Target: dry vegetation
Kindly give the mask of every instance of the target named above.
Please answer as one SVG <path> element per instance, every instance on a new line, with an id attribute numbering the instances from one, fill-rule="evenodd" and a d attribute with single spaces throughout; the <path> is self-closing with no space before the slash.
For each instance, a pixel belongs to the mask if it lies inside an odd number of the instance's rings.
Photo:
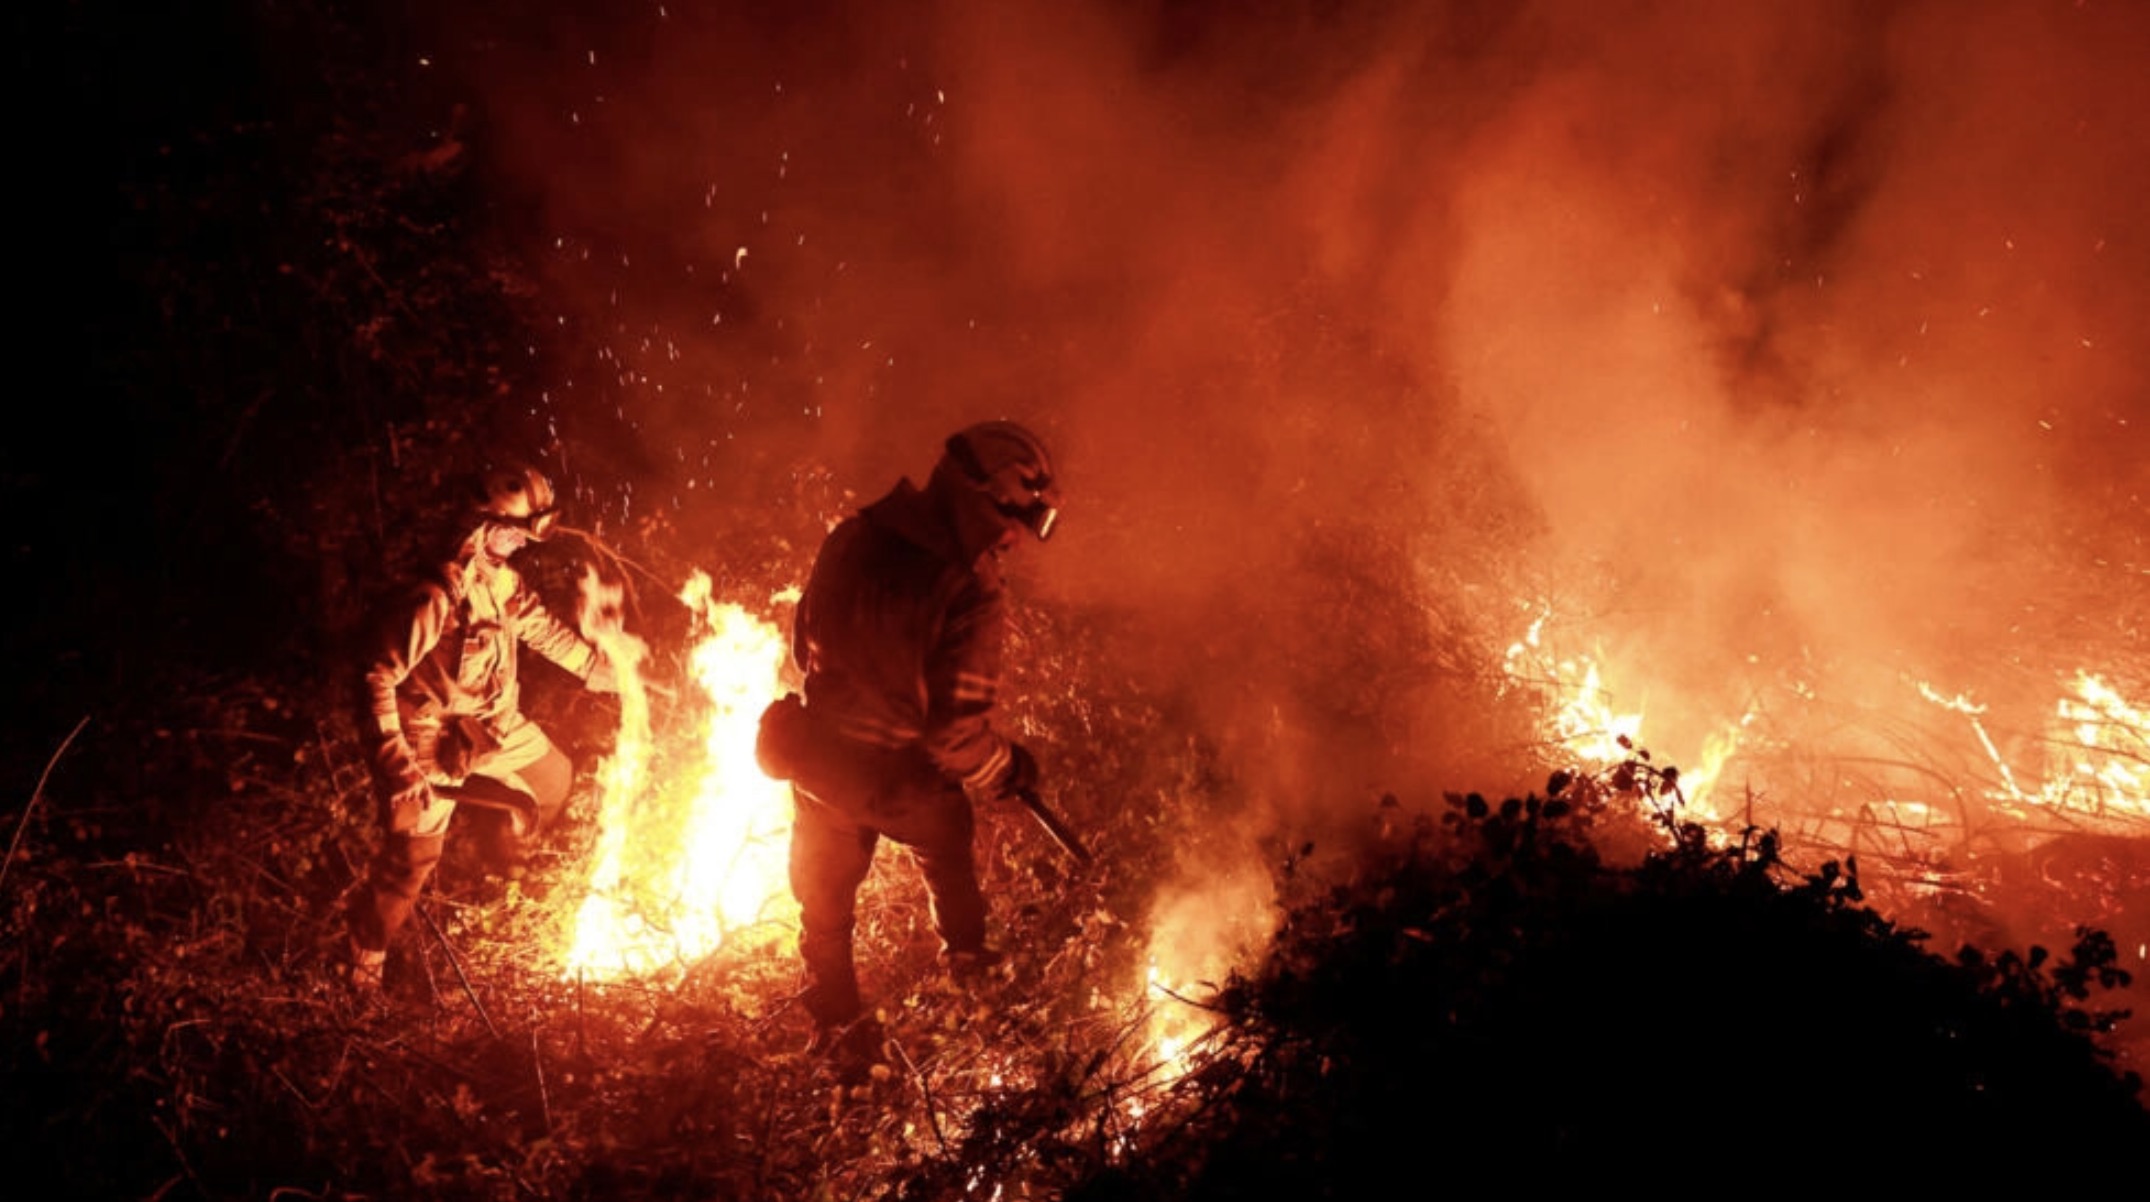
<path id="1" fill-rule="evenodd" d="M 19 713 L 4 758 L 9 856 L 0 870 L 0 1122 L 14 1179 L 43 1181 L 35 1197 L 219 1199 L 1091 1198 L 1362 1197 L 1401 1171 L 1642 1180 L 1697 1165 L 1876 1155 L 1907 1170 L 1987 1156 L 2107 1158 L 2148 1133 L 2136 1083 L 2100 1052 L 2115 957 L 2096 931 L 2059 956 L 1999 947 L 1959 960 L 1864 908 L 1848 865 L 1787 867 L 1764 831 L 1729 849 L 1611 816 L 1605 798 L 1663 781 L 1647 761 L 1499 804 L 1376 802 L 1335 822 L 1342 847 L 1265 847 L 1283 924 L 1268 952 L 1205 1001 L 1219 1025 L 1180 1076 L 1156 1072 L 1142 985 L 1152 894 L 1185 850 L 1221 836 L 1206 819 L 1230 790 L 1202 739 L 1113 668 L 1103 619 L 1025 611 L 1022 721 L 1102 863 L 1076 872 L 1017 814 L 985 816 L 986 883 L 1013 955 L 998 977 L 962 993 L 938 975 L 916 881 L 889 857 L 868 887 L 864 973 L 892 1035 L 884 1070 L 852 1092 L 807 1058 L 783 931 L 754 932 L 682 971 L 604 986 L 556 970 L 563 919 L 580 889 L 595 807 L 587 778 L 529 878 L 511 888 L 480 873 L 458 845 L 391 960 L 388 996 L 359 1004 L 332 983 L 338 901 L 371 848 L 370 805 L 338 653 L 372 589 L 434 534 L 407 520 L 438 499 L 467 447 L 513 423 L 496 399 L 539 364 L 512 352 L 536 327 L 505 219 L 479 222 L 473 180 L 410 159 L 423 108 L 357 33 L 300 4 L 276 9 L 274 36 L 314 52 L 270 123 L 249 98 L 151 116 L 119 100 L 91 115 L 120 196 L 58 194 L 107 236 L 72 290 L 117 295 L 74 348 L 99 365 L 53 441 L 10 449 L 5 480 L 28 520 L 13 567 L 37 603 L 6 642 Z M 722 531 L 728 570 L 741 582 L 781 576 L 834 492 L 825 476 L 801 470 L 792 526 Z M 587 767 L 605 751 L 612 711 L 539 673 L 532 702 Z M 694 563 L 673 532 L 647 522 L 615 534 L 621 552 L 667 580 Z M 2127 866 L 2051 897 L 2056 918 L 2142 884 Z M 679 653 L 676 613 L 644 601 L 633 616 L 664 660 Z M 576 447 L 591 476 L 620 472 L 623 452 Z M 67 96 L 89 96 L 112 66 L 69 77 Z M 572 575 L 564 558 L 534 565 L 555 590 Z M 150 451 L 100 437 L 124 421 Z M 90 65 L 109 44 L 67 42 Z"/>
<path id="2" fill-rule="evenodd" d="M 2111 940 L 2089 931 L 2062 957 L 2001 951 L 1942 957 L 1868 909 L 1845 865 L 1792 872 L 1766 833 L 1714 851 L 1696 827 L 1671 840 L 1617 815 L 1657 779 L 1647 762 L 1500 804 L 1459 796 L 1426 813 L 1386 800 L 1365 814 L 1367 846 L 1347 867 L 1295 848 L 1276 862 L 1287 918 L 1268 954 L 1203 1002 L 1217 1026 L 1174 1073 L 1157 1072 L 1140 986 L 1147 893 L 1160 849 L 1199 836 L 1158 805 L 1083 814 L 1108 867 L 1065 874 L 1033 831 L 990 817 L 988 877 L 1014 953 L 1002 976 L 962 992 L 938 975 L 914 880 L 886 863 L 868 889 L 866 978 L 889 1024 L 888 1060 L 871 1081 L 847 1091 L 805 1056 L 789 955 L 752 933 L 686 970 L 605 986 L 560 975 L 556 949 L 591 831 L 583 813 L 555 837 L 531 878 L 509 888 L 454 854 L 393 959 L 387 998 L 357 1002 L 332 981 L 336 901 L 368 847 L 364 777 L 346 729 L 253 681 L 202 682 L 136 736 L 143 755 L 114 780 L 98 765 L 60 762 L 9 866 L 1 979 L 8 1130 L 20 1162 L 50 1165 L 51 1197 L 257 1198 L 1084 1197 L 1355 1197 L 1416 1164 L 1476 1161 L 1517 1179 L 1648 1180 L 1662 1156 L 1694 1168 L 1802 1152 L 1946 1176 L 2005 1146 L 2013 1158 L 2113 1154 L 2147 1132 L 2138 1086 L 2097 1050 L 2116 973 Z M 186 822 L 151 830 L 136 789 L 214 798 Z M 1145 715 L 1127 713 L 1105 775 L 1138 763 Z"/>

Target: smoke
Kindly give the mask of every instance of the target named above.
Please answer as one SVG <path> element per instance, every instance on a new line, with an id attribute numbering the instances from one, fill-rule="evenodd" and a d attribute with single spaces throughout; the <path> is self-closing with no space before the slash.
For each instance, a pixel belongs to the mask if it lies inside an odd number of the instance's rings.
<path id="1" fill-rule="evenodd" d="M 1571 562 L 1618 556 L 1621 659 L 1724 718 L 1707 682 L 1750 660 L 1772 673 L 1790 666 L 1863 703 L 1907 691 L 1891 676 L 1930 674 L 1993 699 L 2000 664 L 2024 665 L 2074 639 L 2064 599 L 2108 561 L 2127 565 L 2103 581 L 2112 612 L 2140 582 L 2140 319 L 2146 248 L 2126 215 L 2146 167 L 2142 79 L 2123 63 L 2146 42 L 2142 14 L 2105 8 L 1991 4 L 1702 11 L 1671 6 L 1636 7 L 1617 26 L 1546 26 L 1550 69 L 1476 141 L 1459 195 L 1459 246 L 1435 352 L 1525 463 L 1556 554 Z"/>
<path id="2" fill-rule="evenodd" d="M 818 526 L 906 474 L 921 481 L 948 430 L 990 415 L 1034 424 L 1057 450 L 1071 500 L 1061 534 L 1010 565 L 1026 599 L 1111 618 L 1131 677 L 1182 700 L 1248 803 L 1281 807 L 1293 825 L 1394 788 L 1473 787 L 1499 769 L 1480 667 L 1549 600 L 1650 708 L 1652 736 L 1692 747 L 1774 681 L 1862 692 L 1932 675 L 1943 690 L 1988 687 L 2091 626 L 2108 645 L 2142 579 L 2142 407 L 2150 246 L 2134 211 L 2150 170 L 2150 11 L 2104 3 L 1271 3 L 944 3 L 559 6 L 546 19 L 435 13 L 417 27 L 440 71 L 475 105 L 491 185 L 546 242 L 541 292 L 574 350 L 547 369 L 562 435 L 628 466 L 612 516 L 659 508 L 714 561 L 744 520 Z M 807 465 L 849 490 L 820 512 L 784 512 Z"/>

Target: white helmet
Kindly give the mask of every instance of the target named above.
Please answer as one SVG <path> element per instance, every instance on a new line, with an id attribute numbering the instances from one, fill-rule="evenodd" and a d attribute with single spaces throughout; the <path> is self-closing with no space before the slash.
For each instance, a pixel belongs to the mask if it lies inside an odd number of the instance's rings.
<path id="1" fill-rule="evenodd" d="M 1049 537 L 1058 520 L 1061 498 L 1047 450 L 1035 434 L 1011 421 L 997 420 L 974 424 L 947 439 L 945 462 L 953 465 L 962 479 L 987 495 L 995 509 L 1008 520 L 1026 528 L 1041 541 Z"/>
<path id="2" fill-rule="evenodd" d="M 486 469 L 482 477 L 483 497 L 479 511 L 485 518 L 525 530 L 533 539 L 542 540 L 550 533 L 558 518 L 557 495 L 551 480 L 533 466 L 517 461 Z"/>

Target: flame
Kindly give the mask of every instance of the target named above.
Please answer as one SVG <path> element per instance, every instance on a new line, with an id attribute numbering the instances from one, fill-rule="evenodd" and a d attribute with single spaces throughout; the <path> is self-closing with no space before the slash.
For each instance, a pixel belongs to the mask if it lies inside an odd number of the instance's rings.
<path id="1" fill-rule="evenodd" d="M 1200 878 L 1200 884 L 1162 893 L 1154 908 L 1143 991 L 1148 1007 L 1146 1040 L 1152 1056 L 1150 1068 L 1159 1084 L 1176 1079 L 1188 1071 L 1193 1050 L 1222 1020 L 1205 1003 L 1233 973 L 1247 966 L 1264 949 L 1275 930 L 1274 885 L 1267 875 L 1243 861 L 1241 870 L 1220 880 L 1211 875 Z"/>
<path id="2" fill-rule="evenodd" d="M 2150 818 L 2150 711 L 2098 672 L 2075 670 L 2047 721 L 2043 765 L 2011 763 L 1988 724 L 1990 706 L 1963 693 L 1950 694 L 1927 682 L 1906 677 L 1921 698 L 1965 722 L 1993 772 L 1984 794 L 2000 814 L 2023 820 L 2035 809 L 2112 829 L 2126 823 L 2132 835 Z M 1506 652 L 1507 673 L 1512 683 L 1544 693 L 1544 721 L 1551 741 L 1586 769 L 1610 766 L 1638 755 L 1643 727 L 1643 712 L 1618 708 L 1596 655 L 1558 654 L 1545 636 L 1551 613 L 1546 610 Z M 1730 820 L 1711 795 L 1727 765 L 1747 747 L 1760 712 L 1751 705 L 1736 721 L 1713 729 L 1693 758 L 1664 761 L 1680 768 L 1678 786 L 1686 815 L 1723 836 Z M 1868 801 L 1864 815 L 1886 814 L 1893 830 L 1928 830 L 1947 815 L 1916 795 Z M 1811 689 L 1800 683 L 1793 693 L 1812 701 Z"/>
<path id="3" fill-rule="evenodd" d="M 576 916 L 566 970 L 596 979 L 638 976 L 692 961 L 757 928 L 772 940 L 796 918 L 786 883 L 786 837 L 791 821 L 789 790 L 761 773 L 752 755 L 760 713 L 782 691 L 786 643 L 777 627 L 736 605 L 714 601 L 709 576 L 696 571 L 679 597 L 695 614 L 698 639 L 688 658 L 690 674 L 709 710 L 695 757 L 700 774 L 682 773 L 687 781 L 657 779 L 646 686 L 639 674 L 646 650 L 618 628 L 616 588 L 608 599 L 593 573 L 584 578 L 584 629 L 612 659 L 620 680 L 621 723 L 614 751 L 599 772 L 602 799 L 587 894 Z"/>
<path id="4" fill-rule="evenodd" d="M 2127 699 L 2101 676 L 2078 670 L 2073 681 L 2073 696 L 2063 696 L 2056 707 L 2054 747 L 2070 752 L 2060 772 L 2049 776 L 2037 800 L 2055 808 L 2101 816 L 2150 818 L 2150 713 Z"/>
<path id="5" fill-rule="evenodd" d="M 1690 812 L 1705 821 L 1718 822 L 1725 820 L 1725 813 L 1714 803 L 1713 788 L 1728 763 L 1739 751 L 1756 714 L 1750 709 L 1734 724 L 1714 731 L 1704 739 L 1702 749 L 1692 768 L 1682 771 L 1681 786 Z"/>
<path id="6" fill-rule="evenodd" d="M 2017 772 L 1987 732 L 1982 718 L 1989 708 L 1962 695 L 1946 696 L 1924 681 L 1913 682 L 1923 698 L 1944 709 L 1964 716 L 1997 774 L 1997 786 L 1987 793 L 1995 801 L 2022 803 L 2090 818 L 2135 820 L 2150 818 L 2150 713 L 2130 701 L 2100 674 L 2079 669 L 2055 706 L 2044 743 L 2048 753 L 2044 774 L 2034 790 L 2020 783 Z"/>
<path id="7" fill-rule="evenodd" d="M 1554 740 L 1583 760 L 1603 766 L 1626 759 L 1643 722 L 1641 712 L 1623 713 L 1614 708 L 1594 656 L 1563 657 L 1550 651 L 1543 638 L 1548 616 L 1543 614 L 1533 622 L 1523 639 L 1509 646 L 1505 656 L 1509 676 L 1516 681 L 1534 683 L 1549 689 L 1553 706 L 1548 720 Z"/>
<path id="8" fill-rule="evenodd" d="M 1562 654 L 1550 648 L 1545 631 L 1551 613 L 1542 611 L 1522 638 L 1509 646 L 1504 656 L 1507 675 L 1512 683 L 1539 689 L 1547 696 L 1547 723 L 1551 740 L 1580 765 L 1590 768 L 1608 767 L 1636 757 L 1641 741 L 1645 713 L 1616 706 L 1597 654 Z M 1669 762 L 1679 768 L 1678 795 L 1689 817 L 1709 824 L 1724 820 L 1708 796 L 1726 766 L 1739 751 L 1757 714 L 1751 707 L 1735 721 L 1715 728 L 1702 739 L 1698 753 L 1689 759 Z"/>

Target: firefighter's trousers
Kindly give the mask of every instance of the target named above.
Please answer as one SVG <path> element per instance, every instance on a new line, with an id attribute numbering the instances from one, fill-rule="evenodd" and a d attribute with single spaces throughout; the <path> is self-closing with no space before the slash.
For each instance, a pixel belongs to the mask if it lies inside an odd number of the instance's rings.
<path id="1" fill-rule="evenodd" d="M 443 854 L 447 832 L 460 798 L 485 811 L 475 824 L 483 841 L 483 859 L 498 872 L 518 869 L 528 841 L 555 818 L 564 805 L 573 783 L 573 765 L 536 723 L 523 719 L 508 725 L 498 746 L 473 760 L 468 776 L 458 781 L 435 779 L 435 802 L 423 808 L 382 805 L 383 838 L 362 883 L 352 894 L 346 914 L 353 948 L 381 952 L 409 918 L 419 896 Z"/>
<path id="2" fill-rule="evenodd" d="M 975 953 L 985 948 L 987 909 L 978 880 L 973 851 L 974 815 L 961 789 L 953 785 L 904 790 L 897 799 L 878 801 L 867 814 L 829 804 L 795 786 L 795 818 L 788 861 L 791 887 L 801 906 L 800 952 L 806 975 L 805 1007 L 819 1027 L 837 1026 L 858 1018 L 862 1007 L 853 949 L 856 895 L 870 869 L 879 840 L 885 837 L 906 848 L 921 871 L 927 887 L 933 923 L 948 954 Z"/>

